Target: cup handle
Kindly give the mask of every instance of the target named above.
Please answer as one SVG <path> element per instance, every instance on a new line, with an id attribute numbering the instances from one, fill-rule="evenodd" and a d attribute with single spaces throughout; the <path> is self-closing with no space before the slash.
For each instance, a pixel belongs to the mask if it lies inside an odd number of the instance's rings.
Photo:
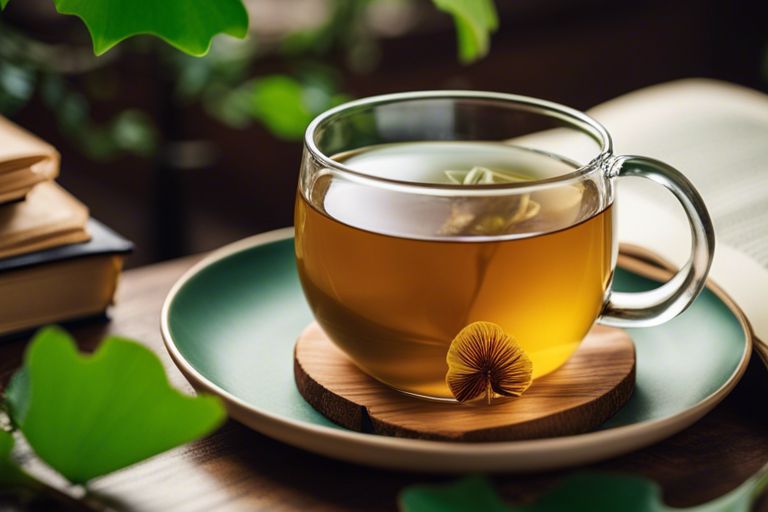
<path id="1" fill-rule="evenodd" d="M 700 195 L 688 179 L 672 166 L 657 160 L 640 156 L 619 156 L 612 159 L 608 173 L 610 177 L 640 177 L 648 179 L 667 188 L 681 204 L 687 216 L 691 231 L 691 254 L 686 264 L 667 282 L 655 289 L 643 292 L 629 293 L 610 291 L 601 315 L 598 321 L 603 324 L 619 327 L 648 327 L 663 323 L 673 318 L 685 310 L 696 298 L 704 286 L 713 258 L 715 243 L 714 229 L 710 216 Z"/>

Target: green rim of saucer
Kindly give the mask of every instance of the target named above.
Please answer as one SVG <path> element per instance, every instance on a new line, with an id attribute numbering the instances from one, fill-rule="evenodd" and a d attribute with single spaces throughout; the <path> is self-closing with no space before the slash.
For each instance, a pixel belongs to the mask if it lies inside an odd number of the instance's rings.
<path id="1" fill-rule="evenodd" d="M 236 399 L 241 405 L 272 417 L 310 426 L 344 430 L 313 409 L 299 394 L 294 385 L 292 352 L 296 338 L 312 318 L 301 289 L 294 262 L 293 241 L 291 237 L 261 243 L 244 241 L 193 269 L 170 294 L 163 313 L 163 324 L 166 341 L 178 365 L 180 356 L 189 376 L 190 368 L 208 389 L 215 388 Z M 743 368 L 750 345 L 750 337 L 739 317 L 712 290 L 705 290 L 687 311 L 675 319 L 658 327 L 629 330 L 637 348 L 637 379 L 634 395 L 619 413 L 599 428 L 604 430 L 672 417 L 700 405 L 733 381 Z M 620 291 L 640 291 L 657 287 L 657 282 L 619 268 L 613 286 Z"/>

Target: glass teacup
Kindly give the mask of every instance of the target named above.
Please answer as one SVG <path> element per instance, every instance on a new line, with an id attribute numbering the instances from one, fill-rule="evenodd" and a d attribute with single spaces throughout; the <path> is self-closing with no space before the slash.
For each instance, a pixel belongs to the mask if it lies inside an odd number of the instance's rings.
<path id="1" fill-rule="evenodd" d="M 506 94 L 465 91 L 436 91 L 386 95 L 350 102 L 318 116 L 307 129 L 295 214 L 297 264 L 304 292 L 318 322 L 330 338 L 366 373 L 401 392 L 434 399 L 455 400 L 456 394 L 446 382 L 448 349 L 461 331 L 479 321 L 494 325 L 514 340 L 530 360 L 533 380 L 558 369 L 573 353 L 595 322 L 622 327 L 653 326 L 677 316 L 693 301 L 704 285 L 714 249 L 713 225 L 699 195 L 683 175 L 668 165 L 646 157 L 613 155 L 610 136 L 602 126 L 584 113 L 548 101 Z M 649 292 L 627 294 L 610 291 L 616 260 L 615 178 L 633 175 L 650 179 L 669 189 L 681 203 L 691 224 L 692 250 L 690 260 L 670 281 Z"/>

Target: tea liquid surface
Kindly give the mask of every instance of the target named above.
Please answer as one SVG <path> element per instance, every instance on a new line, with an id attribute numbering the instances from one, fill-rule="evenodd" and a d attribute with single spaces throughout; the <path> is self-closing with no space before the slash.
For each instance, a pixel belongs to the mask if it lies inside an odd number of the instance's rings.
<path id="1" fill-rule="evenodd" d="M 615 257 L 612 206 L 600 204 L 599 191 L 582 183 L 515 196 L 468 199 L 408 195 L 321 176 L 311 185 L 308 196 L 298 193 L 295 215 L 298 270 L 307 299 L 320 325 L 359 367 L 386 384 L 409 393 L 440 398 L 452 398 L 445 381 L 447 348 L 458 332 L 469 323 L 480 320 L 494 322 L 516 338 L 533 362 L 533 378 L 541 377 L 562 365 L 578 346 L 602 308 Z M 574 171 L 573 164 L 553 156 L 498 143 L 425 142 L 374 146 L 335 157 L 346 165 L 367 174 L 405 181 L 451 183 L 461 179 L 481 168 L 480 180 L 499 182 L 536 180 Z"/>

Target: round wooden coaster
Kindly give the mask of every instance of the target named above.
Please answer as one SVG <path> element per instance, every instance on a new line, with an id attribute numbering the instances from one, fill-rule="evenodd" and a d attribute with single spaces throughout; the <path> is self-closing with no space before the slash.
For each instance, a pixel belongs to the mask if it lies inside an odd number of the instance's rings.
<path id="1" fill-rule="evenodd" d="M 299 392 L 314 408 L 333 421 L 351 430 L 392 436 L 439 440 L 480 442 L 514 440 L 551 437 L 582 433 L 595 427 L 614 415 L 632 395 L 635 379 L 635 350 L 631 338 L 622 330 L 596 325 L 569 361 L 558 370 L 535 381 L 522 397 L 497 401 L 491 406 L 467 405 L 424 400 L 408 396 L 393 390 L 370 377 L 357 368 L 346 355 L 331 342 L 319 326 L 313 322 L 300 335 L 294 350 L 294 375 Z"/>

